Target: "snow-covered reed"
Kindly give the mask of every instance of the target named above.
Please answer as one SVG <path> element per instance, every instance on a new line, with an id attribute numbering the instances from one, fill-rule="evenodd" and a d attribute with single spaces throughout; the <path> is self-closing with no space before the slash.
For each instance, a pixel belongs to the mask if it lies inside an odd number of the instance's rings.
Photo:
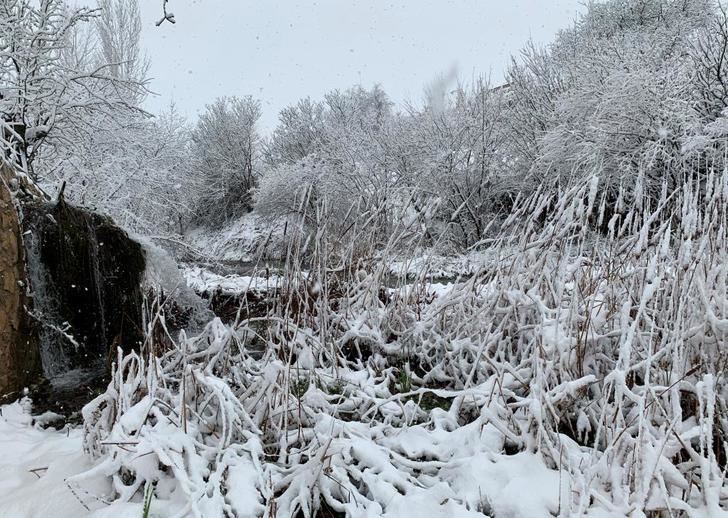
<path id="1" fill-rule="evenodd" d="M 95 468 L 68 481 L 76 486 L 101 475 L 112 482 L 105 501 L 142 503 L 146 488 L 153 487 L 152 508 L 182 516 L 472 516 L 624 515 L 719 516 L 728 502 L 725 474 L 728 454 L 724 368 L 728 357 L 728 172 L 714 172 L 655 194 L 641 192 L 641 181 L 610 207 L 596 176 L 557 195 L 544 191 L 519 201 L 497 239 L 487 244 L 492 259 L 471 277 L 435 294 L 429 287 L 425 269 L 415 282 L 392 289 L 385 280 L 394 244 L 417 244 L 410 229 L 394 225 L 389 243 L 356 228 L 344 245 L 329 240 L 322 220 L 313 236 L 299 228 L 274 309 L 265 317 L 240 318 L 229 327 L 214 319 L 200 335 L 149 339 L 141 353 L 118 358 L 110 388 L 84 408 L 85 449 L 99 459 Z M 255 359 L 248 353 L 252 343 L 265 343 L 264 357 Z"/>

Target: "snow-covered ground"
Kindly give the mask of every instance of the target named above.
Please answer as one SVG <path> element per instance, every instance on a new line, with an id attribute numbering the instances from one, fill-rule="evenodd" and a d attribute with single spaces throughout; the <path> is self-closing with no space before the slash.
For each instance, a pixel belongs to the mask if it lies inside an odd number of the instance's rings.
<path id="1" fill-rule="evenodd" d="M 112 486 L 108 478 L 100 474 L 94 476 L 92 470 L 100 464 L 84 453 L 82 445 L 82 428 L 44 429 L 32 425 L 32 419 L 18 403 L 0 407 L 2 414 L 0 418 L 0 517 L 9 518 L 77 518 L 82 516 L 92 518 L 142 518 L 144 502 L 109 502 L 106 498 L 111 494 Z M 150 517 L 164 517 L 173 516 L 174 507 L 162 507 L 159 502 L 152 502 Z"/>
<path id="2" fill-rule="evenodd" d="M 188 286 L 198 293 L 211 293 L 219 291 L 225 294 L 232 295 L 244 293 L 248 291 L 253 291 L 264 292 L 275 289 L 281 285 L 282 279 L 279 275 L 273 274 L 265 275 L 265 270 L 261 271 L 259 275 L 234 275 L 236 274 L 223 275 L 217 274 L 199 266 L 193 266 L 182 269 Z"/>
<path id="3" fill-rule="evenodd" d="M 222 275 L 212 272 L 203 267 L 197 266 L 192 266 L 181 269 L 188 286 L 198 293 L 212 293 L 219 292 L 224 295 L 236 295 L 251 291 L 264 293 L 282 286 L 283 276 L 276 274 L 265 275 L 263 271 L 258 275 L 238 275 L 234 274 Z M 441 296 L 445 294 L 454 286 L 454 282 L 435 282 L 426 280 L 421 284 L 404 283 L 400 286 L 387 289 L 391 294 L 404 293 L 413 289 L 424 291 L 423 295 L 430 296 L 436 295 Z M 439 275 L 432 275 L 431 278 L 438 278 Z M 452 273 L 452 271 L 442 270 L 447 273 Z"/>
<path id="4" fill-rule="evenodd" d="M 351 516 L 473 518 L 485 515 L 544 518 L 558 514 L 560 500 L 567 497 L 570 482 L 557 471 L 548 468 L 540 456 L 525 452 L 510 456 L 502 454 L 502 435 L 491 425 L 476 423 L 450 431 L 445 414 L 442 422 L 431 431 L 421 426 L 391 430 L 380 437 L 358 424 L 345 425 L 340 439 L 328 439 L 332 456 L 349 455 L 356 459 L 366 482 L 379 498 L 387 501 L 386 510 L 362 507 Z M 68 518 L 87 516 L 94 518 L 139 518 L 143 516 L 143 503 L 139 494 L 129 502 L 109 502 L 113 487 L 104 473 L 105 460 L 95 461 L 83 452 L 81 429 L 46 430 L 36 429 L 19 403 L 3 406 L 0 421 L 0 513 L 7 518 L 43 517 Z M 259 467 L 246 458 L 245 448 L 234 447 L 229 453 L 231 465 L 226 483 L 226 503 L 241 517 L 261 513 Z M 386 452 L 391 450 L 399 455 L 440 459 L 440 481 L 428 476 L 412 477 L 394 470 Z M 172 487 L 168 499 L 152 499 L 150 517 L 193 516 L 213 517 L 211 514 L 195 514 L 173 495 L 184 490 Z M 119 441 L 115 447 L 124 450 L 142 468 L 145 458 L 166 462 L 156 457 L 148 442 L 137 440 Z M 180 429 L 171 429 L 169 435 L 146 436 L 165 443 L 168 448 L 184 448 L 184 441 L 176 442 Z M 322 414 L 316 427 L 321 433 L 328 428 L 341 426 Z M 196 509 L 213 509 L 212 496 L 209 503 L 197 502 Z M 307 473 L 301 472 L 300 483 L 306 483 Z M 407 488 L 403 495 L 393 488 Z"/>
<path id="5" fill-rule="evenodd" d="M 73 476 L 86 471 L 93 466 L 92 460 L 85 455 L 82 448 L 82 431 L 78 428 L 58 431 L 37 429 L 31 424 L 31 419 L 19 402 L 1 407 L 0 428 L 0 515 L 9 518 L 51 517 L 58 518 L 74 518 L 80 516 L 93 516 L 97 518 L 110 515 L 103 513 L 92 513 L 91 510 L 106 510 L 109 506 L 98 500 L 97 496 L 110 489 L 105 482 L 91 481 L 82 487 L 67 481 Z M 118 514 L 113 516 L 141 517 L 140 507 L 136 506 L 136 513 Z"/>
<path id="6" fill-rule="evenodd" d="M 205 228 L 193 229 L 186 234 L 185 239 L 188 243 L 203 254 L 218 261 L 253 262 L 267 250 L 271 253 L 276 244 L 280 229 L 269 224 L 253 212 L 232 221 L 218 230 L 212 230 Z"/>
<path id="7" fill-rule="evenodd" d="M 387 261 L 388 268 L 391 274 L 396 276 L 405 275 L 409 277 L 416 277 L 426 272 L 428 278 L 441 279 L 453 279 L 471 276 L 488 263 L 493 261 L 492 253 L 485 251 L 476 251 L 461 255 L 445 255 L 429 250 L 421 250 L 417 253 L 406 257 L 396 257 L 391 260 Z"/>

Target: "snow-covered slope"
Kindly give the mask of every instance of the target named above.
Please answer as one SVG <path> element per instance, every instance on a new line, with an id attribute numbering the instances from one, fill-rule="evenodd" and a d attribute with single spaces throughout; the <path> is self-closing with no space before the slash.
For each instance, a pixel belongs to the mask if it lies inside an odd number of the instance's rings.
<path id="1" fill-rule="evenodd" d="M 219 229 L 212 229 L 201 227 L 189 231 L 185 236 L 185 240 L 196 249 L 213 259 L 219 261 L 251 262 L 256 260 L 259 255 L 268 254 L 274 257 L 277 252 L 276 245 L 282 229 L 271 225 L 256 214 L 252 212 L 231 222 Z"/>

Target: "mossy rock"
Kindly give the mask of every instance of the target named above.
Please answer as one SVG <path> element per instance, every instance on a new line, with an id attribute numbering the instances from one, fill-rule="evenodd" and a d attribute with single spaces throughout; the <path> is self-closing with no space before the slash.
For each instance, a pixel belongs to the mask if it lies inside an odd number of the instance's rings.
<path id="1" fill-rule="evenodd" d="M 109 351 L 119 346 L 126 351 L 137 349 L 143 340 L 142 319 L 142 283 L 145 267 L 145 258 L 143 248 L 107 217 L 68 204 L 61 198 L 57 204 L 37 203 L 24 206 L 23 226 L 29 237 L 30 256 L 29 270 L 33 300 L 33 310 L 41 338 L 41 352 L 44 372 L 48 377 L 58 376 L 71 369 L 107 369 Z"/>

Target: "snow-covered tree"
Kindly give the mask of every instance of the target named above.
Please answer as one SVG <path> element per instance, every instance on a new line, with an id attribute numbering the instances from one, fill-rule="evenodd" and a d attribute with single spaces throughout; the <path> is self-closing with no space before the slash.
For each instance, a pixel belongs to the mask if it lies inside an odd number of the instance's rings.
<path id="1" fill-rule="evenodd" d="M 209 224 L 220 224 L 249 211 L 252 206 L 252 191 L 257 182 L 258 171 L 257 169 L 261 151 L 261 141 L 257 128 L 258 121 L 261 115 L 261 106 L 259 101 L 248 97 L 222 97 L 208 105 L 199 118 L 191 133 L 192 150 L 193 154 L 191 166 L 193 173 L 203 187 L 196 202 L 197 210 L 195 218 L 197 222 Z"/>
<path id="2" fill-rule="evenodd" d="M 427 206 L 428 201 L 437 200 L 436 218 L 446 239 L 458 249 L 467 248 L 483 238 L 494 216 L 509 211 L 517 191 L 510 178 L 511 169 L 504 154 L 504 137 L 502 111 L 502 92 L 493 88 L 484 80 L 479 80 L 471 88 L 460 86 L 447 95 L 440 94 L 440 99 L 428 98 L 422 109 L 409 109 L 410 136 L 406 144 L 410 151 L 407 166 L 412 170 L 408 175 L 414 192 L 420 195 L 412 200 L 415 207 Z M 400 156 L 407 156 L 401 151 Z"/>
<path id="3" fill-rule="evenodd" d="M 721 64 L 704 64 L 698 73 L 691 51 L 697 38 L 713 27 L 717 7 L 709 0 L 615 0 L 590 4 L 586 13 L 572 28 L 562 31 L 549 49 L 527 48 L 509 72 L 507 121 L 511 137 L 512 156 L 524 179 L 521 187 L 526 193 L 545 185 L 558 190 L 592 175 L 599 176 L 607 206 L 614 207 L 622 185 L 630 193 L 641 176 L 647 183 L 647 192 L 655 196 L 665 182 L 670 186 L 680 185 L 686 170 L 683 163 L 682 142 L 699 125 L 707 98 L 715 99 L 720 79 L 703 80 L 702 103 L 695 93 L 694 77 L 707 76 Z M 703 58 L 710 61 L 709 55 L 720 56 L 720 51 L 704 37 Z"/>
<path id="4" fill-rule="evenodd" d="M 293 164 L 322 149 L 325 145 L 325 123 L 324 119 L 325 107 L 322 102 L 313 101 L 309 97 L 301 100 L 295 105 L 284 108 L 279 115 L 279 123 L 265 149 L 265 160 L 268 165 L 276 165 L 286 163 Z"/>
<path id="5" fill-rule="evenodd" d="M 189 131 L 187 124 L 173 105 L 152 119 L 143 119 L 114 133 L 101 132 L 94 141 L 98 154 L 83 160 L 70 161 L 66 164 L 69 169 L 73 165 L 73 174 L 68 175 L 66 194 L 70 201 L 109 214 L 121 225 L 140 234 L 164 236 L 183 233 L 193 214 L 193 205 L 196 195 L 202 188 L 190 173 L 188 166 L 190 160 Z"/>
<path id="6" fill-rule="evenodd" d="M 98 4 L 100 11 L 94 22 L 95 29 L 98 39 L 98 60 L 109 67 L 109 74 L 122 80 L 144 84 L 148 82 L 149 60 L 141 48 L 141 37 L 142 25 L 138 0 L 99 0 Z M 147 92 L 139 91 L 140 97 L 134 100 L 139 104 L 142 100 L 142 96 Z"/>
<path id="7" fill-rule="evenodd" d="M 2 3 L 3 43 L 8 51 L 3 56 L 9 66 L 3 68 L 3 105 L 16 104 L 3 110 L 6 122 L 15 120 L 13 128 L 26 128 L 23 141 L 21 131 L 6 132 L 5 145 L 13 151 L 16 164 L 25 166 L 49 194 L 65 183 L 65 196 L 70 201 L 110 215 L 128 229 L 145 234 L 165 234 L 181 232 L 191 216 L 190 199 L 190 176 L 186 174 L 189 152 L 187 124 L 172 107 L 155 120 L 140 107 L 146 93 L 148 62 L 141 49 L 140 40 L 141 21 L 138 2 L 134 0 L 101 0 L 98 9 L 71 10 L 63 1 L 23 2 L 14 0 Z M 23 115 L 11 120 L 13 112 Z"/>
<path id="8" fill-rule="evenodd" d="M 338 235 L 354 228 L 357 222 L 366 220 L 372 233 L 387 229 L 391 223 L 393 205 L 406 203 L 397 191 L 399 179 L 393 166 L 391 153 L 388 147 L 393 114 L 391 102 L 381 88 L 377 86 L 369 90 L 359 87 L 343 91 L 336 90 L 326 94 L 322 102 L 303 101 L 281 113 L 281 123 L 275 131 L 268 146 L 266 169 L 257 197 L 257 209 L 264 215 L 276 218 L 287 218 L 294 214 L 303 217 L 306 222 L 317 227 L 325 224 L 329 232 Z M 387 232 L 379 232 L 379 238 L 386 238 Z"/>
<path id="9" fill-rule="evenodd" d="M 717 13 L 706 26 L 700 29 L 694 39 L 690 54 L 694 61 L 694 81 L 702 115 L 708 119 L 717 117 L 728 105 L 728 12 L 723 4 L 719 3 L 717 7 Z"/>
<path id="10" fill-rule="evenodd" d="M 74 31 L 79 25 L 93 20 L 99 12 L 85 8 L 71 8 L 62 0 L 5 0 L 0 5 L 0 109 L 2 116 L 2 137 L 0 144 L 4 158 L 37 179 L 34 162 L 43 154 L 46 161 L 58 160 L 58 153 L 72 153 L 97 132 L 100 124 L 113 125 L 119 113 L 138 111 L 133 101 L 143 87 L 137 81 L 116 77 L 110 73 L 111 65 L 107 63 L 93 66 L 83 60 L 66 59 L 67 53 L 78 33 Z"/>

